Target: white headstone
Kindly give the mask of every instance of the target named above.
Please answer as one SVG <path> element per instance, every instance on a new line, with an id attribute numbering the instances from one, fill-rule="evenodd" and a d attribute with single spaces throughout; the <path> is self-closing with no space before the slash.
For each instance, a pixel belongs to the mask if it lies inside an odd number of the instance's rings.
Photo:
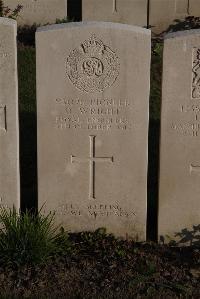
<path id="1" fill-rule="evenodd" d="M 151 30 L 155 33 L 159 33 L 167 29 L 171 24 L 175 24 L 174 21 L 177 20 L 182 20 L 189 15 L 189 5 L 188 0 L 150 0 L 150 9 L 149 14 Z M 196 0 L 194 1 L 198 1 L 200 0 Z"/>
<path id="2" fill-rule="evenodd" d="M 159 221 L 159 235 L 167 241 L 174 240 L 181 243 L 190 243 L 191 232 L 200 224 L 200 153 L 199 149 L 200 145 L 200 48 L 200 30 L 190 30 L 169 35 L 165 40 L 164 51 L 163 78 L 163 87 L 161 136 L 160 175 Z M 195 241 L 195 234 L 193 234 L 193 241 Z"/>
<path id="3" fill-rule="evenodd" d="M 82 0 L 82 17 L 83 21 L 104 21 L 115 22 L 134 25 L 139 25 L 145 27 L 147 26 L 147 0 Z"/>
<path id="4" fill-rule="evenodd" d="M 22 5 L 23 7 L 18 16 L 17 21 L 18 25 L 31 25 L 35 23 L 40 24 L 55 23 L 56 19 L 62 19 L 66 17 L 67 15 L 67 0 L 4 0 L 4 5 L 7 6 L 13 10 L 18 6 L 16 5 Z"/>
<path id="5" fill-rule="evenodd" d="M 17 69 L 17 59 L 16 36 L 17 29 L 16 22 L 10 19 L 4 18 L 0 18 L 0 91 L 1 89 L 0 96 L 0 206 L 12 208 L 14 206 L 18 209 L 20 205 L 19 166 L 19 136 L 18 113 L 18 92 Z"/>
<path id="6" fill-rule="evenodd" d="M 72 231 L 93 230 L 102 227 L 106 227 L 108 231 L 123 237 L 129 236 L 138 240 L 145 240 L 146 228 L 146 212 L 147 200 L 146 196 L 147 168 L 148 110 L 150 66 L 151 38 L 149 30 L 122 24 L 89 22 L 90 23 L 75 23 L 49 26 L 40 28 L 36 35 L 37 55 L 38 147 L 38 172 L 39 206 L 45 205 L 46 212 L 56 211 L 56 220 L 67 229 Z"/>
<path id="7" fill-rule="evenodd" d="M 199 17 L 200 15 L 200 0 L 189 0 L 188 6 L 189 12 L 190 15 L 193 16 Z"/>

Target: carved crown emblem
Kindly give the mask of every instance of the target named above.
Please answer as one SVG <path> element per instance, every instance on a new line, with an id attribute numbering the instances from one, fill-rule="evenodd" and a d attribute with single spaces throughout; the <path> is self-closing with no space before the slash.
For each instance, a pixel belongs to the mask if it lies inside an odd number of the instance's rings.
<path id="1" fill-rule="evenodd" d="M 120 65 L 119 64 L 119 59 L 114 51 L 107 46 L 99 39 L 95 35 L 91 35 L 89 39 L 84 41 L 80 46 L 72 51 L 67 58 L 66 65 L 66 69 L 67 75 L 69 79 L 79 90 L 92 93 L 97 92 L 103 92 L 107 88 L 111 86 L 116 80 L 119 74 Z"/>

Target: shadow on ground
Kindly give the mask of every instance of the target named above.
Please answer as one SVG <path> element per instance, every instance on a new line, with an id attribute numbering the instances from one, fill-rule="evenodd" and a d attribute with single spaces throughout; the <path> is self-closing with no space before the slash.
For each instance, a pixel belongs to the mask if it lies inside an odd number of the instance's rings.
<path id="1" fill-rule="evenodd" d="M 174 235 L 174 237 L 168 237 L 160 236 L 160 243 L 164 244 L 167 243 L 170 245 L 175 246 L 186 246 L 199 247 L 200 249 L 200 224 L 196 225 L 193 225 L 192 229 L 185 228 L 180 231 L 181 232 L 176 232 Z"/>

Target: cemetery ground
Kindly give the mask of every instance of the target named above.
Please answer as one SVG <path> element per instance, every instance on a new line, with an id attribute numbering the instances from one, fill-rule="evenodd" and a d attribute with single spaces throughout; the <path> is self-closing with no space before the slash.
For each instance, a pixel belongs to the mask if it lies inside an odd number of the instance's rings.
<path id="1" fill-rule="evenodd" d="M 14 211 L 10 216 L 1 211 L 0 216 L 0 222 L 6 224 L 7 232 L 2 242 L 2 233 L 0 237 L 0 298 L 121 298 L 200 298 L 200 251 L 198 247 L 188 247 L 176 248 L 173 243 L 169 246 L 164 244 L 158 245 L 151 241 L 144 243 L 136 243 L 130 240 L 123 240 L 117 239 L 112 235 L 107 234 L 103 228 L 92 233 L 86 232 L 75 234 L 68 234 L 62 230 L 57 235 L 52 226 L 51 218 L 43 218 L 39 215 L 35 217 L 27 214 L 18 219 Z M 19 101 L 20 115 L 21 192 L 22 210 L 37 208 L 37 168 L 36 157 L 37 153 L 36 122 L 36 90 L 35 67 L 35 50 L 33 40 L 21 40 L 18 44 Z M 156 242 L 157 228 L 156 218 L 157 212 L 159 144 L 160 120 L 160 111 L 162 60 L 162 41 L 154 40 L 152 48 L 152 60 L 151 83 L 149 141 L 148 203 L 148 239 Z M 182 243 L 186 242 L 185 233 L 190 236 L 190 244 L 194 244 L 199 235 L 199 227 L 190 232 L 182 232 Z"/>
<path id="2" fill-rule="evenodd" d="M 15 210 L 9 212 L 1 208 L 0 217 L 0 224 L 6 226 L 6 234 L 0 233 L 0 298 L 92 298 L 128 298 L 199 298 L 200 294 L 199 285 L 199 276 L 200 254 L 198 248 L 181 248 L 165 246 L 160 246 L 154 243 L 136 243 L 130 240 L 123 240 L 117 239 L 112 235 L 106 234 L 105 229 L 101 228 L 94 232 L 82 232 L 75 234 L 68 234 L 63 230 L 54 231 L 53 214 L 46 217 L 41 214 L 36 215 L 26 212 L 19 218 Z"/>

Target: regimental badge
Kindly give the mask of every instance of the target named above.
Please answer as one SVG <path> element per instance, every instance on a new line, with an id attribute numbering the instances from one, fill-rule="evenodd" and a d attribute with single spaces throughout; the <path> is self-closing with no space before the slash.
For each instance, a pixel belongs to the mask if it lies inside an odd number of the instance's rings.
<path id="1" fill-rule="evenodd" d="M 107 88 L 113 85 L 117 78 L 119 74 L 120 65 L 119 63 L 119 59 L 114 51 L 107 46 L 99 39 L 93 34 L 90 38 L 82 43 L 79 48 L 74 49 L 69 55 L 66 62 L 66 70 L 69 80 L 73 83 L 75 87 L 84 92 L 90 93 L 99 92 L 103 92 Z"/>
<path id="2" fill-rule="evenodd" d="M 192 99 L 200 99 L 200 49 L 198 48 L 193 48 L 193 56 L 192 73 Z"/>

